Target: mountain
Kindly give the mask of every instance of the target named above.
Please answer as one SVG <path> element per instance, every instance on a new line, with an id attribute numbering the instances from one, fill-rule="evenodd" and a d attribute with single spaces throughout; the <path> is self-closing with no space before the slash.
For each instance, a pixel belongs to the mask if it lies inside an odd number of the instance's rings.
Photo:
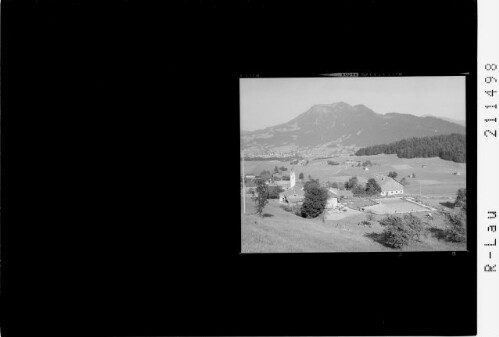
<path id="1" fill-rule="evenodd" d="M 454 123 L 464 126 L 466 126 L 466 121 L 464 120 L 459 120 L 450 118 L 442 117 L 437 117 L 432 115 L 426 114 L 428 115 L 423 115 L 423 117 L 433 117 L 437 118 Z"/>
<path id="2" fill-rule="evenodd" d="M 322 146 L 333 147 L 337 146 L 358 147 L 389 143 L 412 137 L 421 137 L 455 133 L 465 134 L 465 127 L 442 119 L 430 116 L 420 117 L 408 114 L 395 113 L 379 114 L 362 104 L 353 106 L 343 102 L 338 103 L 314 105 L 308 110 L 286 123 L 247 133 L 241 135 L 241 147 L 246 148 L 256 148 L 268 150 L 282 149 L 284 148 L 292 150 Z"/>

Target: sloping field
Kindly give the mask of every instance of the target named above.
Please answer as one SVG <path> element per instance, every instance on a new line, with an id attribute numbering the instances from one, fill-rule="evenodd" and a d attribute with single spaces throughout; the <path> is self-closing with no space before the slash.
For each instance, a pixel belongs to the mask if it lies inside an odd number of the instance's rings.
<path id="1" fill-rule="evenodd" d="M 314 178 L 319 178 L 320 181 L 343 182 L 347 181 L 351 176 L 358 176 L 361 183 L 365 183 L 367 179 L 377 174 L 383 174 L 387 175 L 389 171 L 396 171 L 398 174 L 397 179 L 399 180 L 405 177 L 408 184 L 404 189 L 406 193 L 413 194 L 420 194 L 420 181 L 422 195 L 437 195 L 441 194 L 456 195 L 458 188 L 466 188 L 466 164 L 447 161 L 437 158 L 419 158 L 407 159 L 399 158 L 395 155 L 376 155 L 374 156 L 346 156 L 333 158 L 332 160 L 342 163 L 347 159 L 351 159 L 363 161 L 369 160 L 374 164 L 368 171 L 364 171 L 361 167 L 350 167 L 343 165 L 334 166 L 330 165 L 317 165 L 295 166 L 295 170 L 298 178 L 299 173 L 303 172 L 306 180 L 310 174 Z M 288 162 L 268 161 L 245 161 L 245 174 L 258 174 L 264 170 L 268 170 L 272 172 L 275 166 L 279 167 L 284 166 L 289 169 L 284 174 L 289 174 L 291 167 Z M 452 172 L 459 172 L 461 175 L 453 175 Z M 407 178 L 414 173 L 416 178 Z"/>
<path id="2" fill-rule="evenodd" d="M 265 216 L 262 218 L 254 214 L 254 206 L 252 202 L 247 200 L 246 214 L 241 214 L 241 239 L 242 253 L 298 252 L 383 252 L 406 251 L 453 251 L 466 249 L 465 244 L 457 244 L 440 241 L 436 238 L 431 236 L 402 249 L 395 249 L 387 247 L 367 236 L 372 233 L 379 234 L 383 229 L 376 221 L 371 228 L 357 225 L 365 218 L 364 214 L 358 214 L 334 221 L 318 219 L 305 219 L 283 210 L 279 206 L 278 201 L 272 200 L 266 207 L 264 212 Z"/>

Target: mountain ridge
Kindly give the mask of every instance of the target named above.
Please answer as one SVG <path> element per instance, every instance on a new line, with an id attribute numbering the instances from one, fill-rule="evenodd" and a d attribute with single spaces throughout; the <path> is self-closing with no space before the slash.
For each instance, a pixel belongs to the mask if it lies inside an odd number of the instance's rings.
<path id="1" fill-rule="evenodd" d="M 296 150 L 305 148 L 345 146 L 358 147 L 388 143 L 412 137 L 421 137 L 454 133 L 465 134 L 465 127 L 461 125 L 433 116 L 420 117 L 415 115 L 392 112 L 385 114 L 379 114 L 362 104 L 352 105 L 342 102 L 327 104 L 315 104 L 304 112 L 287 122 L 253 131 L 241 133 L 241 147 L 246 148 L 255 147 L 270 150 L 285 148 Z"/>

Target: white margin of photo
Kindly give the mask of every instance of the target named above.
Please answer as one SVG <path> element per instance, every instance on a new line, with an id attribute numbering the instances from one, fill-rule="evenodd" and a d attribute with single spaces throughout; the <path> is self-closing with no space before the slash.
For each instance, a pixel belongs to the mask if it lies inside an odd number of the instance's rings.
<path id="1" fill-rule="evenodd" d="M 499 70 L 485 70 L 486 64 L 495 64 L 499 66 L 499 0 L 478 0 L 478 21 L 477 98 L 477 138 L 477 227 L 477 337 L 499 337 L 499 270 L 497 270 L 497 261 L 499 261 L 499 251 L 496 246 L 484 246 L 498 240 L 499 232 L 488 229 L 490 225 L 499 225 L 499 218 L 489 219 L 489 211 L 499 212 L 499 197 L 497 193 L 499 189 L 499 177 L 497 173 L 499 168 L 499 142 L 498 138 L 489 133 L 485 136 L 486 130 L 493 132 L 498 130 L 498 123 L 493 121 L 485 121 L 485 119 L 499 117 L 499 109 L 490 108 L 486 109 L 484 105 L 499 104 L 499 87 L 499 82 L 485 83 L 486 76 L 493 76 L 499 80 Z M 490 267 L 496 266 L 496 272 L 485 272 L 486 265 Z M 491 98 L 485 91 L 493 89 L 498 91 Z M 472 184 L 472 178 L 468 181 Z"/>

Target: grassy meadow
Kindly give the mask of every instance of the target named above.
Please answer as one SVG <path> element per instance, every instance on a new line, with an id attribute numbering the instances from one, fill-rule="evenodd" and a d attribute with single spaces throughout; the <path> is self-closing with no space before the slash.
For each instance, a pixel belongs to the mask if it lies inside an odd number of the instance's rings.
<path id="1" fill-rule="evenodd" d="M 358 226 L 359 222 L 366 219 L 365 214 L 357 214 L 337 220 L 327 220 L 323 221 L 321 217 L 314 219 L 305 219 L 283 210 L 277 200 L 271 200 L 265 208 L 263 217 L 256 215 L 254 205 L 250 198 L 246 198 L 246 213 L 241 215 L 241 253 L 250 253 L 293 252 L 383 252 L 406 251 L 457 251 L 466 250 L 466 244 L 447 242 L 442 237 L 445 226 L 443 218 L 435 214 L 430 226 L 426 226 L 425 235 L 420 242 L 411 242 L 408 246 L 398 249 L 384 246 L 378 239 L 384 228 L 376 221 L 384 216 L 376 215 L 372 227 Z"/>
<path id="2" fill-rule="evenodd" d="M 381 214 L 375 214 L 372 227 L 359 226 L 358 223 L 366 219 L 366 214 L 354 212 L 349 216 L 336 220 L 324 220 L 320 217 L 315 219 L 305 219 L 281 209 L 278 200 L 271 200 L 264 210 L 264 217 L 260 217 L 255 214 L 253 201 L 247 196 L 246 201 L 246 215 L 241 211 L 241 239 L 243 253 L 260 252 L 362 252 L 385 251 L 449 251 L 466 250 L 466 243 L 454 243 L 443 240 L 443 232 L 447 225 L 439 211 L 432 212 L 433 220 L 426 218 L 427 210 L 412 213 L 422 219 L 425 224 L 424 236 L 420 242 L 413 242 L 401 249 L 396 249 L 385 246 L 378 239 L 383 229 L 377 221 L 386 216 Z M 344 156 L 329 159 L 341 163 L 348 159 L 364 161 L 369 160 L 374 164 L 366 172 L 360 167 L 354 167 L 343 165 L 332 166 L 327 164 L 327 159 L 311 160 L 307 166 L 294 165 L 297 178 L 301 171 L 307 180 L 309 176 L 322 182 L 326 181 L 343 183 L 353 176 L 357 176 L 362 184 L 375 174 L 386 174 L 395 170 L 398 174 L 397 181 L 404 177 L 409 183 L 404 189 L 404 195 L 414 195 L 424 204 L 437 209 L 454 212 L 453 205 L 458 188 L 466 188 L 466 165 L 436 158 L 421 158 L 407 159 L 399 158 L 395 155 L 377 155 L 373 156 Z M 284 173 L 289 175 L 292 166 L 288 162 L 272 161 L 245 161 L 244 173 L 257 175 L 264 170 L 273 171 L 275 166 L 289 168 Z M 461 175 L 452 175 L 458 171 Z M 415 178 L 408 177 L 414 173 Z"/>
<path id="3" fill-rule="evenodd" d="M 344 182 L 356 175 L 361 183 L 365 183 L 369 177 L 375 174 L 382 174 L 386 175 L 392 170 L 398 173 L 397 181 L 403 177 L 410 183 L 404 187 L 405 194 L 417 194 L 428 195 L 456 195 L 458 188 L 466 188 L 466 164 L 447 161 L 437 158 L 415 158 L 411 159 L 399 158 L 395 154 L 391 155 L 357 156 L 343 156 L 329 159 L 341 163 L 348 159 L 364 161 L 369 160 L 374 164 L 367 172 L 360 167 L 352 167 L 344 165 L 331 166 L 327 164 L 327 160 L 310 160 L 309 164 L 305 166 L 294 165 L 297 178 L 299 173 L 303 173 L 306 180 L 310 176 L 321 181 Z M 273 171 L 275 166 L 289 168 L 284 174 L 289 175 L 292 166 L 289 162 L 271 161 L 245 161 L 245 175 L 257 175 L 264 170 Z M 411 178 L 406 177 L 414 173 L 416 177 Z M 461 175 L 453 175 L 453 172 L 459 172 Z"/>

